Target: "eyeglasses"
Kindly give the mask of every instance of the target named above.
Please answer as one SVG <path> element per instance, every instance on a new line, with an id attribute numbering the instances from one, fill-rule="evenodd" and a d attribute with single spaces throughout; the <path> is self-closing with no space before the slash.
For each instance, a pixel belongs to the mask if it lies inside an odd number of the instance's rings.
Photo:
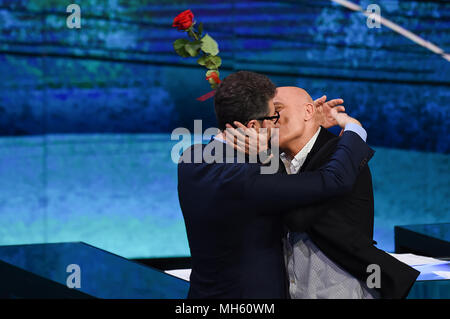
<path id="1" fill-rule="evenodd" d="M 274 124 L 276 124 L 278 121 L 280 117 L 280 115 L 278 111 L 275 111 L 276 115 L 274 116 L 270 116 L 258 118 L 255 120 L 262 120 L 260 121 L 267 120 L 275 120 Z"/>

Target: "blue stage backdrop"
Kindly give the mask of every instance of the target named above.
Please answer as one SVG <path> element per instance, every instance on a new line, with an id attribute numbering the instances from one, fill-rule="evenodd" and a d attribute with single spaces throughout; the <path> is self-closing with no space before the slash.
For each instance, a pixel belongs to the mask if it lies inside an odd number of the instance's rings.
<path id="1" fill-rule="evenodd" d="M 343 97 L 347 112 L 361 120 L 368 132 L 368 141 L 377 151 L 371 163 L 375 195 L 375 239 L 381 249 L 393 251 L 393 225 L 450 221 L 449 109 L 450 93 L 450 62 L 385 27 L 368 29 L 364 14 L 350 11 L 330 1 L 248 1 L 44 0 L 0 0 L 0 245 L 68 241 L 83 241 L 125 257 L 149 257 L 188 256 L 189 250 L 177 195 L 176 165 L 171 160 L 171 149 L 179 140 L 171 140 L 171 131 L 178 126 L 193 130 L 194 119 L 203 119 L 203 129 L 216 125 L 212 101 L 198 102 L 195 98 L 210 91 L 203 68 L 197 65 L 195 59 L 182 59 L 173 52 L 172 41 L 186 35 L 171 27 L 173 18 L 181 11 L 191 9 L 207 31 L 218 41 L 223 61 L 221 77 L 239 70 L 250 70 L 266 74 L 279 86 L 292 85 L 304 87 L 315 99 L 326 93 L 330 98 Z M 380 0 L 380 14 L 450 53 L 450 2 Z M 81 29 L 68 29 L 66 7 L 75 2 L 81 7 Z M 364 9 L 374 1 L 354 1 Z"/>

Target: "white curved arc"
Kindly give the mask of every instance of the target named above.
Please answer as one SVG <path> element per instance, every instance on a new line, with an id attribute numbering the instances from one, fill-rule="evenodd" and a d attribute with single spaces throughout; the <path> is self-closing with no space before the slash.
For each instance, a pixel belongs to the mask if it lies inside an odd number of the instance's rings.
<path id="1" fill-rule="evenodd" d="M 419 45 L 441 56 L 446 60 L 450 62 L 450 54 L 444 52 L 444 50 L 436 45 L 422 38 L 410 31 L 387 19 L 376 13 L 364 11 L 362 7 L 350 1 L 344 0 L 330 0 L 351 10 L 360 12 L 367 16 L 372 18 L 383 25 L 407 38 Z"/>

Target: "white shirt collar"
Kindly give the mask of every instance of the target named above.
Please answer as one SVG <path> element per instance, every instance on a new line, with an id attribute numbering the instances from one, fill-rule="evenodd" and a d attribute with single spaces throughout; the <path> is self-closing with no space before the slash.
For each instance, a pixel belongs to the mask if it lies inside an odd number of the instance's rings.
<path id="1" fill-rule="evenodd" d="M 309 152 L 310 152 L 314 145 L 320 132 L 321 128 L 320 126 L 317 131 L 314 135 L 308 142 L 295 156 L 292 160 L 288 159 L 287 155 L 284 153 L 280 154 L 280 157 L 284 164 L 286 168 L 288 174 L 296 174 L 300 169 L 304 163 Z"/>

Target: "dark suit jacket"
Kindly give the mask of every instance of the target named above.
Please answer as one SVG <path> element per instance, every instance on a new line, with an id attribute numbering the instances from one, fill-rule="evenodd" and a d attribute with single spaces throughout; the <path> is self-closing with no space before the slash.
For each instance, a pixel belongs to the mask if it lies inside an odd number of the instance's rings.
<path id="1" fill-rule="evenodd" d="M 286 298 L 285 268 L 282 246 L 283 227 L 281 213 L 316 202 L 328 197 L 350 192 L 359 172 L 373 155 L 373 151 L 353 132 L 345 132 L 329 163 L 319 170 L 297 175 L 275 174 L 260 174 L 261 164 L 237 163 L 236 155 L 232 149 L 230 154 L 224 149 L 227 145 L 215 140 L 206 145 L 196 144 L 184 152 L 178 166 L 178 189 L 179 199 L 185 223 L 191 253 L 192 269 L 190 280 L 189 298 Z M 207 163 L 203 158 L 195 163 L 195 153 L 207 151 L 215 156 L 220 149 L 222 153 L 223 163 Z"/>
<path id="2" fill-rule="evenodd" d="M 289 229 L 294 231 L 307 232 L 311 239 L 321 250 L 324 254 L 356 278 L 365 283 L 369 274 L 366 267 L 371 264 L 378 264 L 381 269 L 381 289 L 376 289 L 380 294 L 382 298 L 405 298 L 419 274 L 419 272 L 374 246 L 373 235 L 374 213 L 374 204 L 371 173 L 369 167 L 365 166 L 357 178 L 351 193 L 328 201 L 324 204 L 316 205 L 287 214 L 284 219 Z M 308 155 L 299 173 L 316 170 L 327 162 L 335 150 L 339 138 L 323 127 L 311 151 Z"/>

